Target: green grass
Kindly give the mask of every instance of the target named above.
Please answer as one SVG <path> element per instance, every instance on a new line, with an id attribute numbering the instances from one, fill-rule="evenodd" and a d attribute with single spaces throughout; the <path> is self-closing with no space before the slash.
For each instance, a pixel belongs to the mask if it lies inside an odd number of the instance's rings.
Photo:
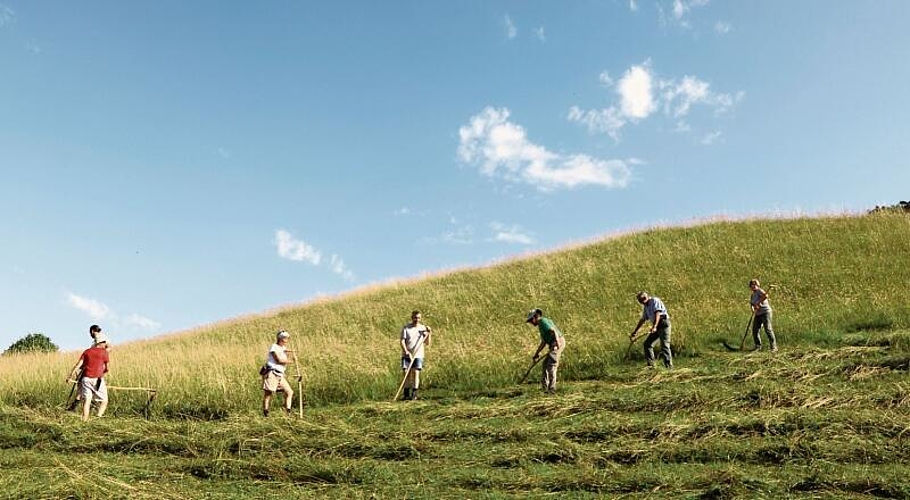
<path id="1" fill-rule="evenodd" d="M 111 383 L 158 388 L 152 420 L 141 419 L 142 394 L 114 392 L 108 416 L 85 424 L 59 408 L 70 389 L 61 382 L 75 359 L 71 353 L 0 358 L 0 492 L 4 498 L 557 498 L 910 498 L 910 382 L 910 296 L 904 292 L 910 277 L 910 217 L 883 213 L 877 216 L 735 222 L 646 231 L 563 251 L 356 292 L 342 298 L 231 321 L 179 335 L 114 346 Z M 302 356 L 307 406 L 305 418 L 259 417 L 258 365 L 276 329 L 290 329 Z M 642 288 L 664 299 L 673 315 L 677 370 L 647 371 L 637 347 L 628 362 L 621 359 L 640 311 L 633 294 Z M 515 385 L 537 343 L 536 332 L 522 322 L 531 306 L 541 306 L 568 335 L 559 393 L 544 397 L 533 383 Z M 401 325 L 414 308 L 423 310 L 436 338 L 428 350 L 422 402 L 388 402 L 399 382 L 396 340 Z M 747 281 L 754 276 L 776 286 L 771 296 L 781 353 L 724 353 L 720 341 L 737 343 L 749 317 Z"/>

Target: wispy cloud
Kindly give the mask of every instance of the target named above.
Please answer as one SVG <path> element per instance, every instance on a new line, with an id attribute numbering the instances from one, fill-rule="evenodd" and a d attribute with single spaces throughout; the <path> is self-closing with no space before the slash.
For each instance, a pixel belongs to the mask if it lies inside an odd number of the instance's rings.
<path id="1" fill-rule="evenodd" d="M 149 331 L 158 330 L 161 326 L 159 322 L 147 317 L 134 313 L 121 320 L 121 319 L 110 306 L 98 300 L 78 295 L 72 292 L 66 291 L 66 302 L 71 306 L 82 312 L 94 321 L 105 321 L 110 323 L 115 327 L 137 327 L 143 330 Z"/>
<path id="2" fill-rule="evenodd" d="M 305 242 L 296 238 L 289 232 L 283 229 L 278 229 L 275 234 L 274 244 L 276 245 L 279 256 L 285 259 L 298 262 L 307 262 L 315 266 L 319 266 L 321 259 L 321 253 L 313 247 Z"/>
<path id="3" fill-rule="evenodd" d="M 673 19 L 681 26 L 685 28 L 690 28 L 691 25 L 686 16 L 694 9 L 707 6 L 710 2 L 710 0 L 673 0 L 672 11 Z"/>
<path id="4" fill-rule="evenodd" d="M 233 155 L 231 151 L 225 148 L 221 147 L 220 147 L 216 149 L 216 154 L 220 157 L 224 159 L 228 159 L 232 158 Z"/>
<path id="5" fill-rule="evenodd" d="M 701 140 L 701 144 L 706 145 L 712 145 L 716 143 L 720 139 L 722 135 L 722 131 L 714 131 L 705 135 Z"/>
<path id="6" fill-rule="evenodd" d="M 567 120 L 583 124 L 591 133 L 605 133 L 615 140 L 619 140 L 621 130 L 629 123 L 635 123 L 646 119 L 661 108 L 668 117 L 676 119 L 678 124 L 685 123 L 680 119 L 687 116 L 694 105 L 701 105 L 713 110 L 715 115 L 723 114 L 744 98 L 745 93 L 741 91 L 734 94 L 713 92 L 709 83 L 694 76 L 686 76 L 681 79 L 660 79 L 651 67 L 650 60 L 642 64 L 630 67 L 615 86 L 616 100 L 611 106 L 601 109 L 584 110 L 577 106 L 570 108 Z M 680 132 L 689 130 L 678 125 L 673 131 Z M 606 72 L 602 72 L 599 78 L 603 83 Z"/>
<path id="7" fill-rule="evenodd" d="M 541 26 L 535 29 L 535 35 L 540 41 L 544 42 L 546 41 L 546 37 L 545 30 L 543 26 Z"/>
<path id="8" fill-rule="evenodd" d="M 565 155 L 554 153 L 528 139 L 525 129 L 509 120 L 510 113 L 508 109 L 487 107 L 480 113 L 472 117 L 468 124 L 459 129 L 460 142 L 457 155 L 463 162 L 478 166 L 481 173 L 488 177 L 502 179 L 509 182 L 530 184 L 542 191 L 591 185 L 596 185 L 609 188 L 621 188 L 626 186 L 630 176 L 629 167 L 621 160 L 604 160 L 581 154 Z"/>
<path id="9" fill-rule="evenodd" d="M 4 5 L 0 4 L 0 27 L 7 26 L 11 24 L 15 21 L 15 12 L 10 8 Z"/>
<path id="10" fill-rule="evenodd" d="M 304 241 L 295 237 L 292 233 L 284 229 L 280 229 L 275 232 L 275 237 L 273 241 L 277 249 L 278 256 L 284 259 L 296 262 L 304 262 L 316 266 L 323 264 L 334 273 L 337 274 L 347 281 L 355 281 L 355 275 L 348 267 L 345 263 L 342 257 L 336 254 L 331 254 L 327 261 L 322 260 L 322 252 Z"/>
<path id="11" fill-rule="evenodd" d="M 506 35 L 509 40 L 516 38 L 517 34 L 518 34 L 518 30 L 516 26 L 509 15 L 505 15 L 503 23 L 506 31 Z"/>
<path id="12" fill-rule="evenodd" d="M 35 42 L 31 41 L 30 41 L 25 44 L 26 51 L 27 50 L 33 54 L 38 55 L 40 55 L 43 51 L 42 47 Z"/>
<path id="13" fill-rule="evenodd" d="M 493 235 L 490 239 L 490 241 L 514 244 L 531 245 L 535 243 L 535 239 L 522 228 L 517 225 L 508 226 L 504 224 L 495 221 L 490 224 L 490 228 L 493 232 Z"/>
<path id="14" fill-rule="evenodd" d="M 125 319 L 124 322 L 127 325 L 135 326 L 145 330 L 149 330 L 150 331 L 159 329 L 162 325 L 160 323 L 152 319 L 136 314 L 132 314 Z"/>
<path id="15" fill-rule="evenodd" d="M 715 31 L 720 34 L 729 34 L 732 30 L 732 26 L 729 22 L 719 21 L 715 23 L 714 28 Z"/>
<path id="16" fill-rule="evenodd" d="M 636 0 L 629 0 L 629 7 L 632 12 L 637 12 L 639 9 L 638 5 Z"/>
<path id="17" fill-rule="evenodd" d="M 347 281 L 354 281 L 355 277 L 354 273 L 346 266 L 342 258 L 335 254 L 332 254 L 330 260 L 330 267 L 333 272 L 339 275 Z"/>
<path id="18" fill-rule="evenodd" d="M 105 304 L 97 300 L 77 295 L 71 292 L 66 292 L 67 296 L 67 301 L 70 305 L 83 312 L 94 320 L 102 320 L 111 318 L 111 309 Z"/>

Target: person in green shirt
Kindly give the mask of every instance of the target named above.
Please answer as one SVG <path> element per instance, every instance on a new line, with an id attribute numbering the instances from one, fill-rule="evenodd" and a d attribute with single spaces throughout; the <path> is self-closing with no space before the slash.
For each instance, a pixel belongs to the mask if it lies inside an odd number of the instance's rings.
<path id="1" fill-rule="evenodd" d="M 537 362 L 545 345 L 549 347 L 543 367 L 541 384 L 544 392 L 554 392 L 556 387 L 558 366 L 561 355 L 566 343 L 563 335 L 550 318 L 544 317 L 541 309 L 536 308 L 529 311 L 526 322 L 538 328 L 541 340 L 533 357 L 533 362 Z"/>

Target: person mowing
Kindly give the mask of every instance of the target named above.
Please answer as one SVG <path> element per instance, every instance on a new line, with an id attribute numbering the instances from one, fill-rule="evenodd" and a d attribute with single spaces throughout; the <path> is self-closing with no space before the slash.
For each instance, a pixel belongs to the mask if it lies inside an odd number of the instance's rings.
<path id="1" fill-rule="evenodd" d="M 420 372 L 423 368 L 424 356 L 424 347 L 430 345 L 431 339 L 431 328 L 421 323 L 422 315 L 420 311 L 416 310 L 411 313 L 411 321 L 402 328 L 400 339 L 401 355 L 401 364 L 402 370 L 405 374 L 404 389 L 402 400 L 417 400 L 420 381 Z"/>
<path id="2" fill-rule="evenodd" d="M 671 346 L 671 327 L 669 314 L 663 302 L 657 297 L 650 297 L 646 292 L 642 291 L 635 296 L 637 300 L 643 307 L 642 315 L 635 328 L 630 335 L 630 341 L 634 341 L 637 332 L 646 321 L 651 321 L 652 325 L 647 336 L 644 341 L 643 348 L 648 368 L 654 368 L 655 354 L 653 344 L 659 339 L 661 343 L 661 357 L 666 368 L 671 370 L 673 366 Z"/>
<path id="3" fill-rule="evenodd" d="M 541 340 L 532 359 L 535 364 L 538 360 L 542 349 L 546 346 L 550 347 L 543 365 L 541 384 L 544 392 L 551 393 L 556 389 L 558 367 L 561 355 L 566 343 L 565 338 L 562 333 L 550 319 L 543 316 L 543 310 L 536 308 L 528 312 L 526 322 L 538 328 Z"/>
<path id="4" fill-rule="evenodd" d="M 93 335 L 95 344 L 84 351 L 71 371 L 67 381 L 77 380 L 83 405 L 81 420 L 84 422 L 88 420 L 93 401 L 97 404 L 97 417 L 103 417 L 108 403 L 108 395 L 107 386 L 103 377 L 108 372 L 109 358 L 106 336 L 99 330 Z"/>
<path id="5" fill-rule="evenodd" d="M 770 345 L 770 350 L 775 353 L 778 348 L 772 324 L 772 310 L 768 301 L 768 294 L 760 287 L 760 283 L 758 279 L 751 279 L 748 284 L 751 291 L 750 304 L 753 313 L 752 332 L 754 343 L 753 351 L 760 351 L 762 348 L 762 342 L 760 334 L 760 330 L 763 326 Z"/>
<path id="6" fill-rule="evenodd" d="M 284 408 L 286 415 L 291 413 L 294 392 L 285 376 L 286 367 L 290 360 L 289 353 L 294 352 L 286 348 L 291 334 L 282 329 L 276 335 L 276 342 L 270 347 L 266 361 L 266 372 L 263 376 L 263 383 L 262 387 L 264 392 L 262 409 L 264 417 L 268 417 L 271 400 L 275 392 L 284 392 Z"/>

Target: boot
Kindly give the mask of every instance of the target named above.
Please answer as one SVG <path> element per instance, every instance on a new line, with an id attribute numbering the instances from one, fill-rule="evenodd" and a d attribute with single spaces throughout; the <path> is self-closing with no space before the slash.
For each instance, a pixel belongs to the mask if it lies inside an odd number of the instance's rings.
<path id="1" fill-rule="evenodd" d="M 411 394 L 413 389 L 407 388 L 404 389 L 404 394 L 402 400 L 408 400 L 412 399 Z"/>
<path id="2" fill-rule="evenodd" d="M 417 400 L 418 398 L 418 389 L 414 388 L 416 389 L 412 389 L 410 400 Z"/>

